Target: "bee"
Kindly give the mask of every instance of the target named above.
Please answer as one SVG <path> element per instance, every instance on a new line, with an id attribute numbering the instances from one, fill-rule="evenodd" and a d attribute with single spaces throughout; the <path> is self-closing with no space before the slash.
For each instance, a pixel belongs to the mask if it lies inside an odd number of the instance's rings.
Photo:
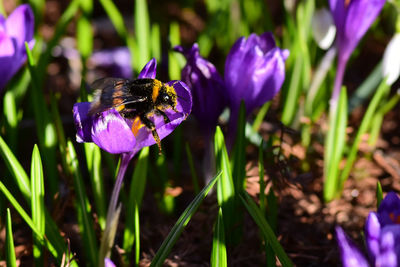
<path id="1" fill-rule="evenodd" d="M 119 78 L 102 78 L 94 82 L 91 86 L 95 91 L 93 100 L 88 115 L 94 115 L 109 109 L 116 109 L 124 118 L 133 119 L 132 131 L 136 137 L 139 130 L 144 126 L 148 128 L 152 133 L 154 139 L 158 146 L 161 155 L 161 142 L 154 123 L 149 117 L 156 115 L 163 116 L 165 124 L 170 122 L 170 120 L 164 111 L 168 109 L 178 112 L 176 108 L 177 104 L 177 95 L 173 86 L 168 85 L 156 79 L 147 78 L 131 80 Z"/>

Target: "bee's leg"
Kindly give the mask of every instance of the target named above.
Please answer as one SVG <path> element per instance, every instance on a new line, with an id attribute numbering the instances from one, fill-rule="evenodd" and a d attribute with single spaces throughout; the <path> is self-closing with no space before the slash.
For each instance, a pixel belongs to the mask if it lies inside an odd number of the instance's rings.
<path id="1" fill-rule="evenodd" d="M 166 113 L 159 109 L 158 110 L 157 108 L 156 113 L 163 116 L 164 120 L 165 123 L 169 123 L 170 121 L 170 120 L 166 114 Z"/>
<path id="2" fill-rule="evenodd" d="M 161 155 L 162 153 L 161 142 L 155 127 L 155 124 L 145 115 L 147 114 L 144 114 L 140 116 L 140 118 L 143 124 L 145 124 L 152 132 L 153 137 L 157 144 L 159 149 L 159 154 Z"/>

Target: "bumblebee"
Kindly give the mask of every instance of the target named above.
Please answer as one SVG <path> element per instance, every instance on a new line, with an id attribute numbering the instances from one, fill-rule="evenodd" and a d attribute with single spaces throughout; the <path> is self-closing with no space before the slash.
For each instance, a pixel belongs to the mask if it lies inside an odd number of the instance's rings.
<path id="1" fill-rule="evenodd" d="M 156 79 L 147 78 L 131 80 L 116 78 L 102 78 L 94 82 L 91 87 L 96 90 L 94 94 L 94 98 L 89 111 L 89 115 L 94 115 L 103 111 L 114 108 L 124 117 L 129 119 L 133 119 L 132 132 L 136 136 L 139 130 L 144 126 L 148 128 L 152 133 L 153 137 L 157 144 L 159 149 L 161 155 L 161 142 L 153 121 L 149 118 L 154 115 L 159 115 L 163 117 L 165 123 L 171 122 L 165 112 L 166 109 L 171 109 L 176 112 L 177 100 L 177 95 L 173 86 L 170 86 Z"/>

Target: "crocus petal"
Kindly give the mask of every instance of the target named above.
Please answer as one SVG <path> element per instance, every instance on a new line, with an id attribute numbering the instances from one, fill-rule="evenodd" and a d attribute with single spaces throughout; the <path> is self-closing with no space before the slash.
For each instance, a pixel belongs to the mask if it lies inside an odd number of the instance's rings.
<path id="1" fill-rule="evenodd" d="M 77 142 L 81 143 L 84 142 L 92 142 L 91 129 L 93 125 L 93 118 L 87 115 L 91 104 L 88 102 L 81 102 L 79 103 L 74 104 L 73 109 L 73 114 L 75 126 L 77 131 L 76 138 Z"/>
<path id="2" fill-rule="evenodd" d="M 378 219 L 377 214 L 374 212 L 370 212 L 367 219 L 365 228 L 366 242 L 370 257 L 373 263 L 378 255 L 379 255 L 380 251 L 380 244 L 381 226 Z"/>
<path id="3" fill-rule="evenodd" d="M 399 255 L 400 241 L 400 226 L 396 225 L 388 225 L 382 229 L 380 241 L 380 253 L 377 257 L 375 261 L 375 266 L 390 267 L 394 267 L 398 266 L 399 259 L 400 253 Z"/>
<path id="4" fill-rule="evenodd" d="M 129 49 L 126 47 L 119 47 L 114 49 L 102 50 L 94 52 L 90 59 L 92 63 L 96 66 L 103 68 L 110 71 L 110 76 L 114 77 L 118 77 L 127 79 L 131 79 L 133 74 L 131 63 L 131 57 Z"/>
<path id="5" fill-rule="evenodd" d="M 400 224 L 400 200 L 398 196 L 395 192 L 389 192 L 383 200 L 380 205 L 378 209 L 378 217 L 379 221 L 382 226 L 383 227 L 387 225 L 394 224 Z"/>
<path id="6" fill-rule="evenodd" d="M 226 90 L 224 83 L 221 77 L 213 64 L 200 56 L 198 45 L 194 44 L 190 49 L 185 49 L 180 46 L 173 48 L 177 51 L 182 53 L 188 61 L 182 71 L 182 79 L 188 86 L 192 92 L 193 102 L 193 114 L 198 120 L 204 134 L 208 134 L 214 130 L 218 120 L 218 118 L 227 103 L 225 94 Z"/>
<path id="7" fill-rule="evenodd" d="M 230 90 L 227 94 L 230 98 L 230 103 L 233 114 L 236 114 L 242 99 L 245 102 L 247 113 L 251 112 L 255 108 L 272 99 L 280 89 L 284 80 L 285 74 L 284 68 L 284 63 L 288 56 L 289 52 L 276 47 L 271 33 L 265 33 L 261 37 L 251 33 L 247 40 L 241 38 L 235 43 L 227 57 L 225 67 L 225 80 L 226 88 Z"/>
<path id="8" fill-rule="evenodd" d="M 116 267 L 116 266 L 109 258 L 105 258 L 104 261 L 104 263 L 105 267 Z"/>
<path id="9" fill-rule="evenodd" d="M 0 15 L 0 71 L 1 75 L 0 86 L 1 90 L 19 69 L 26 59 L 25 41 L 33 47 L 34 39 L 33 41 L 34 23 L 33 13 L 29 5 L 25 4 L 16 8 L 6 20 Z"/>
<path id="10" fill-rule="evenodd" d="M 169 109 L 164 111 L 168 117 L 170 121 L 169 123 L 165 124 L 164 118 L 161 116 L 153 116 L 150 118 L 154 123 L 156 127 L 156 130 L 161 140 L 168 135 L 188 116 L 191 111 L 192 103 L 192 99 L 190 91 L 186 84 L 180 81 L 172 81 L 167 83 L 169 85 L 174 87 L 176 92 L 178 96 L 176 109 L 179 111 L 177 112 Z M 139 150 L 144 147 L 152 145 L 156 143 L 149 129 L 143 126 L 138 132 L 136 136 L 137 145 L 136 149 Z"/>
<path id="11" fill-rule="evenodd" d="M 342 0 L 330 0 L 330 4 L 337 30 L 337 39 L 339 51 L 339 55 L 345 62 L 348 59 L 360 40 L 376 18 L 387 0 L 352 0 L 347 2 Z"/>
<path id="12" fill-rule="evenodd" d="M 28 4 L 24 4 L 17 7 L 10 15 L 6 21 L 6 30 L 8 35 L 16 40 L 16 44 L 19 49 L 23 49 L 25 45 L 24 46 L 25 41 L 29 41 L 33 38 L 34 28 L 34 16 L 32 10 Z"/>
<path id="13" fill-rule="evenodd" d="M 365 267 L 369 266 L 368 262 L 359 250 L 347 236 L 341 227 L 336 227 L 336 235 L 338 244 L 340 249 L 342 262 L 344 267 Z"/>
<path id="14" fill-rule="evenodd" d="M 110 153 L 114 154 L 118 154 L 133 151 L 135 147 L 136 143 L 135 137 L 131 129 L 126 122 L 116 110 L 111 109 L 94 116 L 93 122 L 93 126 L 91 130 L 92 139 L 94 143 L 104 150 Z"/>
<path id="15" fill-rule="evenodd" d="M 393 37 L 387 46 L 384 53 L 383 60 L 382 69 L 383 77 L 387 77 L 387 81 L 386 81 L 388 85 L 392 85 L 398 78 L 400 74 L 400 33 L 396 33 Z"/>
<path id="16" fill-rule="evenodd" d="M 147 63 L 141 71 L 139 75 L 138 76 L 139 79 L 145 78 L 149 78 L 154 79 L 156 76 L 156 72 L 157 62 L 155 58 L 153 58 Z"/>

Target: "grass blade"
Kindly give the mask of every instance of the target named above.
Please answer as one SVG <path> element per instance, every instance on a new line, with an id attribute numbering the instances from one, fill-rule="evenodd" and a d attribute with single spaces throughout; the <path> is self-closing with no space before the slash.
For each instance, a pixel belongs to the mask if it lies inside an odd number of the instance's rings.
<path id="1" fill-rule="evenodd" d="M 48 179 L 48 191 L 51 198 L 58 192 L 58 175 L 56 167 L 57 163 L 56 160 L 56 152 L 57 136 L 55 127 L 52 121 L 44 99 L 45 99 L 39 78 L 35 62 L 31 51 L 27 43 L 25 42 L 26 51 L 28 60 L 28 67 L 31 75 L 32 83 L 31 97 L 32 99 L 34 114 L 36 125 L 36 131 L 39 141 L 39 145 L 44 157 L 46 159 L 45 166 Z"/>
<path id="2" fill-rule="evenodd" d="M 14 178 L 19 188 L 19 189 L 26 200 L 29 200 L 31 196 L 30 181 L 25 171 L 10 149 L 5 142 L 1 136 L 0 137 L 0 154 L 4 161 L 8 169 Z"/>
<path id="3" fill-rule="evenodd" d="M 381 184 L 378 180 L 376 190 L 377 208 L 377 209 L 379 208 L 381 201 L 382 203 L 383 197 L 383 193 Z"/>
<path id="4" fill-rule="evenodd" d="M 85 152 L 86 156 L 86 161 L 90 177 L 91 186 L 97 214 L 99 224 L 102 230 L 104 230 L 106 225 L 106 204 L 104 196 L 105 196 L 104 186 L 103 182 L 101 156 L 101 151 L 99 147 L 93 143 L 84 143 Z"/>
<path id="5" fill-rule="evenodd" d="M 341 191 L 344 183 L 348 177 L 357 155 L 359 145 L 361 141 L 361 137 L 368 129 L 374 114 L 383 96 L 388 93 L 388 89 L 389 91 L 391 87 L 386 84 L 386 80 L 383 80 L 378 88 L 371 101 L 363 117 L 361 124 L 358 129 L 357 133 L 352 145 L 347 159 L 346 164 L 341 174 L 339 184 L 337 189 Z"/>
<path id="6" fill-rule="evenodd" d="M 251 198 L 247 193 L 248 192 L 243 191 L 240 195 L 241 200 L 251 216 L 258 226 L 262 233 L 264 237 L 269 243 L 272 249 L 275 253 L 280 261 L 283 267 L 289 267 L 294 266 L 290 259 L 287 255 L 278 241 L 274 233 L 269 224 L 262 214 L 260 210 Z"/>
<path id="7" fill-rule="evenodd" d="M 218 213 L 217 220 L 214 226 L 213 243 L 211 258 L 211 266 L 216 267 L 226 267 L 227 265 L 227 256 L 225 240 L 225 233 L 223 224 L 223 220 L 222 209 L 220 208 Z"/>
<path id="8" fill-rule="evenodd" d="M 331 201 L 335 197 L 336 197 L 340 190 L 339 171 L 339 165 L 343 155 L 343 151 L 345 143 L 347 120 L 347 97 L 346 88 L 343 87 L 340 94 L 338 103 L 331 105 L 329 117 L 329 127 L 326 139 L 324 155 L 324 175 L 325 179 L 324 188 L 324 197 L 325 201 Z"/>
<path id="9" fill-rule="evenodd" d="M 7 208 L 7 213 L 6 232 L 6 266 L 12 267 L 16 267 L 17 266 L 16 262 L 16 258 L 14 245 L 12 229 L 12 222 L 11 217 L 10 210 L 11 209 Z"/>
<path id="10" fill-rule="evenodd" d="M 145 66 L 150 59 L 150 48 L 151 50 L 150 41 L 150 25 L 148 12 L 147 1 L 145 0 L 135 0 L 135 16 L 134 14 L 135 22 L 135 31 L 137 43 L 137 46 L 139 53 L 135 55 L 136 66 Z"/>
<path id="11" fill-rule="evenodd" d="M 149 152 L 149 147 L 144 147 L 141 151 L 139 155 L 138 160 L 136 164 L 131 182 L 129 194 L 129 198 L 127 203 L 126 214 L 134 214 L 136 215 L 137 211 L 141 205 L 142 200 L 145 189 L 147 177 L 147 173 Z M 136 243 L 140 242 L 139 235 L 136 235 L 136 231 L 139 226 L 136 223 L 136 216 L 126 216 L 126 220 L 124 233 L 123 248 L 128 256 L 132 250 L 133 245 L 136 237 Z"/>
<path id="12" fill-rule="evenodd" d="M 45 220 L 44 191 L 43 170 L 42 163 L 38 147 L 35 145 L 33 150 L 31 164 L 31 187 L 32 197 L 31 204 L 32 220 L 35 225 L 41 236 L 44 236 L 45 232 Z M 33 253 L 35 260 L 36 266 L 42 266 L 44 262 L 42 253 L 43 249 L 40 241 L 34 233 L 33 237 L 34 241 Z"/>
<path id="13" fill-rule="evenodd" d="M 47 248 L 52 254 L 55 258 L 60 259 L 61 259 L 62 252 L 61 255 L 48 240 L 41 233 L 36 227 L 34 223 L 30 217 L 14 197 L 8 190 L 4 184 L 0 181 L 0 190 L 6 197 L 11 204 L 36 235 L 42 244 L 45 244 Z"/>
<path id="14" fill-rule="evenodd" d="M 81 175 L 79 168 L 78 160 L 72 142 L 68 140 L 67 144 L 68 152 L 67 156 L 71 174 L 73 175 L 75 192 L 76 192 L 77 198 L 76 209 L 77 207 L 79 225 L 83 234 L 82 238 L 85 245 L 85 249 L 88 263 L 89 261 L 92 266 L 96 266 L 98 258 L 98 247 L 96 242 L 96 238 L 93 225 L 94 225 L 90 212 L 90 207 Z"/>
<path id="15" fill-rule="evenodd" d="M 198 194 L 185 210 L 177 221 L 164 241 L 157 252 L 150 266 L 162 266 L 166 257 L 167 257 L 173 246 L 179 237 L 183 230 L 190 220 L 192 216 L 208 193 L 217 181 L 221 174 L 220 172 L 212 179 L 208 185 L 204 187 L 202 191 Z"/>
<path id="16" fill-rule="evenodd" d="M 227 233 L 232 233 L 234 229 L 234 225 L 236 221 L 235 208 L 234 198 L 235 196 L 235 190 L 231 172 L 231 167 L 225 144 L 224 138 L 220 127 L 216 127 L 215 141 L 216 169 L 218 171 L 222 171 L 222 177 L 218 180 L 217 187 L 217 195 L 218 203 L 222 209 L 224 216 L 224 228 Z M 227 239 L 228 243 L 231 241 Z M 227 238 L 230 237 L 226 234 Z"/>

